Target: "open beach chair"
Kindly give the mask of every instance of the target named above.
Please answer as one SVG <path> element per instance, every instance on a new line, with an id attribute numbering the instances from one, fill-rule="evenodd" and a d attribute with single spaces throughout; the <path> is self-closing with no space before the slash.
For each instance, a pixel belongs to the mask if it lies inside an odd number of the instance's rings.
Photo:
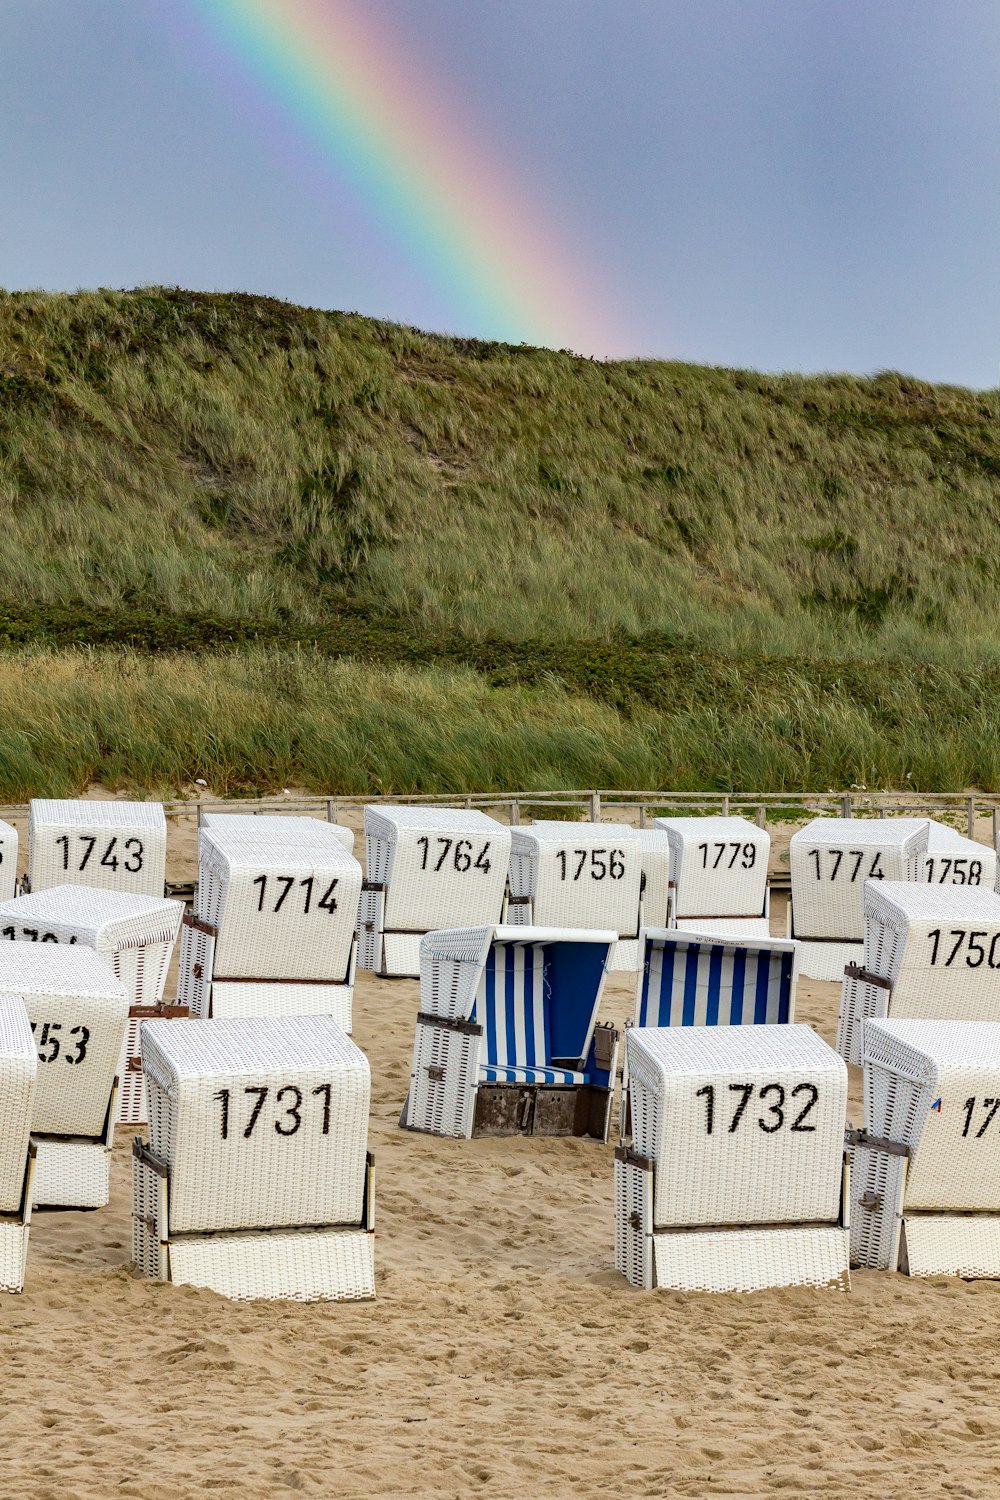
<path id="1" fill-rule="evenodd" d="M 69 884 L 160 898 L 165 894 L 166 822 L 162 804 L 152 802 L 32 799 L 29 810 L 29 881 L 32 892 Z"/>
<path id="2" fill-rule="evenodd" d="M 120 1062 L 128 1026 L 129 1006 L 127 992 L 103 958 L 84 944 L 0 943 L 0 993 L 16 994 L 23 1000 L 38 1056 L 39 1066 L 31 1128 L 37 1147 L 34 1207 L 97 1208 L 108 1203 L 110 1155 L 112 1146 Z"/>
<path id="3" fill-rule="evenodd" d="M 34 1189 L 36 1149 L 30 1135 L 37 1079 L 38 1057 L 27 1015 L 20 997 L 0 992 L 0 1291 L 19 1292 L 23 1290 Z"/>
<path id="4" fill-rule="evenodd" d="M 359 917 L 359 967 L 383 976 L 419 976 L 421 939 L 427 931 L 499 921 L 502 914 L 511 845 L 511 829 L 478 811 L 435 807 L 378 805 L 365 808 L 366 866 Z"/>
<path id="5" fill-rule="evenodd" d="M 949 825 L 928 818 L 928 846 L 924 864 L 922 878 L 929 883 L 938 884 L 953 883 L 961 885 L 983 886 L 995 890 L 997 881 L 997 858 L 995 850 L 963 835 Z"/>
<path id="6" fill-rule="evenodd" d="M 869 881 L 864 888 L 865 936 L 862 964 L 849 964 L 843 978 L 837 1049 L 848 1062 L 860 1067 L 863 1059 L 863 1024 L 867 1018 L 983 1020 L 1000 1020 L 1000 896 L 984 887 L 918 882 Z"/>
<path id="7" fill-rule="evenodd" d="M 83 944 L 98 952 L 124 987 L 129 1000 L 129 1021 L 118 1070 L 120 1082 L 115 1121 L 140 1124 L 145 1118 L 145 1099 L 138 1041 L 139 1026 L 145 1018 L 187 1015 L 186 1010 L 162 1005 L 163 992 L 183 909 L 181 902 L 65 884 L 0 904 L 0 938 L 17 942 Z"/>
<path id="8" fill-rule="evenodd" d="M 636 1287 L 702 1291 L 751 1291 L 784 1284 L 849 1288 L 849 1172 L 843 1157 L 848 1075 L 844 1061 L 807 1026 L 763 1026 L 632 1028 L 626 1034 L 633 1143 L 615 1151 L 615 1267 Z"/>
<path id="9" fill-rule="evenodd" d="M 421 946 L 421 988 L 409 1092 L 400 1121 L 404 1127 L 445 1136 L 564 1134 L 607 1140 L 616 1071 L 618 1034 L 612 1026 L 597 1022 L 608 955 L 616 939 L 615 932 L 506 926 L 431 932 Z"/>
<path id="10" fill-rule="evenodd" d="M 970 1278 L 1000 1278 L 1000 1023 L 994 1021 L 868 1020 L 864 1028 L 865 1130 L 849 1135 L 853 1145 L 852 1253 L 856 1262 L 868 1268 L 896 1270 L 915 1276 L 948 1275 Z"/>
<path id="11" fill-rule="evenodd" d="M 866 881 L 921 881 L 928 840 L 927 819 L 842 819 L 818 817 L 792 835 L 790 843 L 791 900 L 789 908 L 789 935 L 802 942 L 801 971 L 812 978 L 840 981 L 846 965 L 861 963 L 864 940 L 863 893 Z"/>
<path id="12" fill-rule="evenodd" d="M 356 923 L 362 880 L 361 868 L 330 825 L 316 820 L 257 819 L 252 817 L 204 825 L 199 836 L 199 880 L 194 912 L 183 917 L 178 998 L 197 1019 L 266 1015 L 327 1014 L 350 1033 L 357 947 Z M 293 822 L 312 822 L 313 828 L 292 840 L 285 829 L 260 829 L 260 824 Z"/>
<path id="13" fill-rule="evenodd" d="M 511 830 L 510 890 L 507 909 L 507 923 L 568 929 L 614 930 L 618 936 L 607 965 L 610 970 L 635 970 L 638 965 L 638 939 L 643 873 L 643 851 L 638 830 L 628 825 L 556 821 L 544 821 Z"/>
<path id="14" fill-rule="evenodd" d="M 136 1139 L 133 1150 L 133 1256 L 141 1272 L 150 1278 L 208 1288 L 231 1298 L 285 1298 L 303 1301 L 374 1298 L 374 1184 L 372 1159 L 367 1149 L 371 1073 L 364 1054 L 329 1017 L 316 1015 L 170 1023 L 149 1020 L 142 1027 L 141 1046 L 149 1093 L 149 1146 Z"/>
<path id="15" fill-rule="evenodd" d="M 665 833 L 669 841 L 673 923 L 681 928 L 705 932 L 717 931 L 748 936 L 769 936 L 769 890 L 767 878 L 771 839 L 767 832 L 740 816 L 721 817 L 656 817 L 655 828 Z"/>

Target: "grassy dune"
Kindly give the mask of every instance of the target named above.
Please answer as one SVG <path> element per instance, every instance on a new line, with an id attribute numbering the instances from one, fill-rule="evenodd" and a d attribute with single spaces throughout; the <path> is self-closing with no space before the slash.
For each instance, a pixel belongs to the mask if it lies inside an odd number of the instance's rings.
<path id="1" fill-rule="evenodd" d="M 772 377 L 669 363 L 596 363 L 566 353 L 461 341 L 260 299 L 153 289 L 127 293 L 0 295 L 0 636 L 3 642 L 0 796 L 73 789 L 94 774 L 123 785 L 170 787 L 200 773 L 220 790 L 300 782 L 335 792 L 593 784 L 793 790 L 851 783 L 999 787 L 1000 571 L 993 542 L 1000 499 L 1000 412 L 997 395 L 929 385 L 902 377 Z"/>

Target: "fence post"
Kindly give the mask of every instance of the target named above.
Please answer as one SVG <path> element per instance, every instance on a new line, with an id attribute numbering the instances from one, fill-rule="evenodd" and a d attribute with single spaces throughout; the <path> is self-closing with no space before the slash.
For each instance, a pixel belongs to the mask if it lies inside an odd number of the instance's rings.
<path id="1" fill-rule="evenodd" d="M 975 832 L 975 807 L 974 798 L 970 796 L 968 799 L 968 837 L 974 840 Z"/>
<path id="2" fill-rule="evenodd" d="M 336 821 L 333 798 L 328 798 L 326 802 L 326 815 L 328 823 L 335 823 Z"/>
<path id="3" fill-rule="evenodd" d="M 994 805 L 992 812 L 992 827 L 993 845 L 996 849 L 998 830 L 998 808 Z"/>
<path id="4" fill-rule="evenodd" d="M 729 794 L 724 794 L 723 799 L 722 815 L 726 817 L 730 816 L 730 799 Z"/>
<path id="5" fill-rule="evenodd" d="M 591 791 L 589 795 L 590 805 L 590 822 L 597 822 L 601 821 L 601 797 L 599 791 Z"/>
<path id="6" fill-rule="evenodd" d="M 197 827 L 200 829 L 202 825 L 202 806 L 200 800 L 197 806 Z"/>
<path id="7" fill-rule="evenodd" d="M 646 825 L 646 807 L 645 803 L 639 804 L 639 825 L 640 829 L 645 829 Z"/>
<path id="8" fill-rule="evenodd" d="M 512 800 L 509 805 L 509 822 L 511 826 L 518 826 L 520 821 L 520 811 L 518 801 Z"/>
<path id="9" fill-rule="evenodd" d="M 851 819 L 851 799 L 848 793 L 841 798 L 841 814 L 844 819 Z"/>
<path id="10" fill-rule="evenodd" d="M 766 810 L 764 805 L 760 804 L 757 808 L 756 819 L 757 826 L 762 829 L 765 828 L 766 820 Z"/>

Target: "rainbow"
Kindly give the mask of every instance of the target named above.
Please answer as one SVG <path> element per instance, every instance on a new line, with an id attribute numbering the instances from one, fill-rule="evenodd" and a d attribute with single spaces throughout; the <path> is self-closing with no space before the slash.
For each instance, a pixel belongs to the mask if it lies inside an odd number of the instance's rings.
<path id="1" fill-rule="evenodd" d="M 601 316 L 602 299 L 572 255 L 541 227 L 541 214 L 527 208 L 524 190 L 472 143 L 468 123 L 454 119 L 429 80 L 423 81 L 397 41 L 343 0 L 188 0 L 189 10 L 277 102 L 331 168 L 393 235 L 400 248 L 437 290 L 460 330 L 481 336 L 575 348 L 595 356 L 622 352 L 623 332 Z"/>

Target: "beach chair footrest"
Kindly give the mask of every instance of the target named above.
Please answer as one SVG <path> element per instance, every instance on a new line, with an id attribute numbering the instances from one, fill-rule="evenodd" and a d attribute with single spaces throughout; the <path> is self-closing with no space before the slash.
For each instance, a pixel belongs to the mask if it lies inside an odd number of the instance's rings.
<path id="1" fill-rule="evenodd" d="M 38 1150 L 34 1187 L 34 1207 L 101 1208 L 109 1202 L 110 1152 L 103 1141 L 72 1141 L 35 1136 Z"/>
<path id="2" fill-rule="evenodd" d="M 903 1216 L 900 1237 L 899 1270 L 911 1276 L 949 1275 L 973 1279 L 1000 1278 L 1000 1214 L 915 1214 Z"/>

